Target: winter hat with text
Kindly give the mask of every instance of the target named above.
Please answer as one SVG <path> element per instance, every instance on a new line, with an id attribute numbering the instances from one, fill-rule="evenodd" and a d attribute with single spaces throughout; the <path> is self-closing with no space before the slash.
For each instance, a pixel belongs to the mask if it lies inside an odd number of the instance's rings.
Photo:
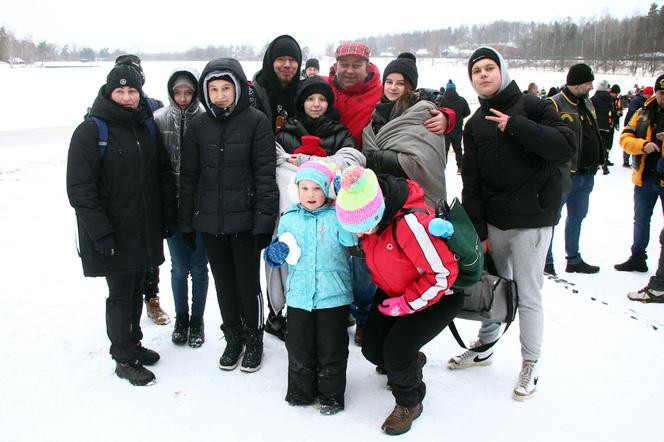
<path id="1" fill-rule="evenodd" d="M 406 80 L 410 83 L 413 89 L 417 89 L 418 77 L 418 72 L 415 61 L 409 57 L 401 57 L 401 56 L 396 59 L 391 61 L 384 70 L 382 81 L 384 83 L 388 75 L 392 73 L 399 73 L 403 75 Z"/>
<path id="2" fill-rule="evenodd" d="M 107 79 L 105 87 L 105 91 L 106 97 L 110 97 L 110 96 L 114 89 L 125 87 L 131 87 L 139 91 L 139 93 L 142 92 L 142 80 L 138 71 L 134 68 L 127 65 L 118 65 L 111 70 L 107 76 Z"/>
<path id="3" fill-rule="evenodd" d="M 338 59 L 347 56 L 356 56 L 364 59 L 368 61 L 370 56 L 370 52 L 369 48 L 365 44 L 357 42 L 346 42 L 348 43 L 343 43 L 338 46 L 335 52 L 335 58 Z"/>
<path id="4" fill-rule="evenodd" d="M 352 166 L 345 169 L 341 177 L 341 186 L 337 194 L 336 213 L 342 228 L 353 233 L 368 232 L 379 224 L 385 210 L 384 198 L 375 173 L 370 169 L 366 169 L 360 166 Z"/>
<path id="5" fill-rule="evenodd" d="M 663 74 L 656 78 L 654 88 L 654 92 L 656 92 L 664 89 L 664 74 Z"/>
<path id="6" fill-rule="evenodd" d="M 586 64 L 580 63 L 572 66 L 569 69 L 566 80 L 566 85 L 570 86 L 582 84 L 594 81 L 594 75 L 591 68 Z"/>

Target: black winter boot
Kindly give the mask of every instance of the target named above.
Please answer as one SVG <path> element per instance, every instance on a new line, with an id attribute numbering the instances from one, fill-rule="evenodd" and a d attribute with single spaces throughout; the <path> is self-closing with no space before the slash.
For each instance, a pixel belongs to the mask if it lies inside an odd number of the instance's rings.
<path id="1" fill-rule="evenodd" d="M 141 343 L 139 342 L 136 347 L 136 358 L 138 363 L 142 365 L 149 366 L 154 365 L 160 359 L 160 355 L 156 351 L 143 347 Z"/>
<path id="2" fill-rule="evenodd" d="M 198 348 L 205 342 L 204 323 L 203 316 L 191 316 L 190 324 L 189 329 L 189 338 L 188 345 L 193 348 Z"/>
<path id="3" fill-rule="evenodd" d="M 261 368 L 263 349 L 263 329 L 244 328 L 244 341 L 246 346 L 244 355 L 240 369 L 245 372 L 254 372 Z"/>
<path id="4" fill-rule="evenodd" d="M 132 385 L 139 386 L 151 385 L 155 380 L 155 376 L 152 372 L 136 362 L 123 363 L 117 362 L 115 372 L 118 377 L 128 380 Z"/>
<path id="5" fill-rule="evenodd" d="M 287 334 L 287 321 L 280 310 L 276 315 L 270 312 L 266 320 L 265 325 L 265 331 L 275 336 L 281 340 L 285 342 Z"/>
<path id="6" fill-rule="evenodd" d="M 241 325 L 231 326 L 226 326 L 222 325 L 221 329 L 227 342 L 226 347 L 219 361 L 219 368 L 223 370 L 231 370 L 235 369 L 240 361 L 240 357 L 243 350 L 243 340 L 242 327 Z"/>
<path id="7" fill-rule="evenodd" d="M 188 313 L 184 313 L 182 314 L 176 314 L 176 317 L 174 329 L 172 333 L 172 342 L 178 345 L 182 345 L 186 343 L 188 338 L 189 326 L 190 321 Z"/>
<path id="8" fill-rule="evenodd" d="M 622 263 L 614 265 L 614 268 L 619 271 L 628 271 L 647 272 L 648 270 L 647 264 L 645 259 L 639 256 L 632 255 L 628 260 Z"/>

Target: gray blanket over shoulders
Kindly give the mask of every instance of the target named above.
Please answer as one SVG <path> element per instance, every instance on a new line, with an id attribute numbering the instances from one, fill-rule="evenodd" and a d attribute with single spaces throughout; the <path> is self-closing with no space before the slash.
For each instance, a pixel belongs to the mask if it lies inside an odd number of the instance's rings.
<path id="1" fill-rule="evenodd" d="M 434 208 L 438 200 L 446 198 L 446 190 L 445 171 L 446 163 L 445 156 L 444 137 L 432 133 L 423 125 L 424 121 L 431 117 L 430 110 L 436 108 L 433 103 L 426 101 L 419 101 L 409 108 L 401 115 L 387 122 L 380 130 L 378 134 L 374 134 L 370 124 L 363 129 L 363 153 L 380 150 L 392 150 L 397 152 L 399 164 L 409 178 L 419 183 L 424 190 L 426 202 Z"/>

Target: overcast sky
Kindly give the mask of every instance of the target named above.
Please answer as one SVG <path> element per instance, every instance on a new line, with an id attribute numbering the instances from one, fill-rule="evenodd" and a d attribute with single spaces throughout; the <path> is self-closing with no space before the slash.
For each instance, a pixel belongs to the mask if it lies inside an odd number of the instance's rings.
<path id="1" fill-rule="evenodd" d="M 66 44 L 98 50 L 105 47 L 133 52 L 183 51 L 192 47 L 247 44 L 260 48 L 276 36 L 285 33 L 293 35 L 303 47 L 308 45 L 314 54 L 322 54 L 326 44 L 363 36 L 486 23 L 499 19 L 525 21 L 548 22 L 568 16 L 575 20 L 609 15 L 620 18 L 646 13 L 652 0 L 558 0 L 548 3 L 521 0 L 483 1 L 432 1 L 408 0 L 396 3 L 386 1 L 362 0 L 346 1 L 305 0 L 287 1 L 282 0 L 224 1 L 197 0 L 175 2 L 168 0 L 157 2 L 136 0 L 130 1 L 93 2 L 80 0 L 41 1 L 37 0 L 19 0 L 2 8 L 0 24 L 20 38 L 30 37 L 36 43 L 43 40 L 62 46 Z"/>

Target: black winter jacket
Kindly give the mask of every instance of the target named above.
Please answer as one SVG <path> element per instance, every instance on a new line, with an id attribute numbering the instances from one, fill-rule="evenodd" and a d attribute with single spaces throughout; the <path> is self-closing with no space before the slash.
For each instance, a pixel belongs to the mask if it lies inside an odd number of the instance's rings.
<path id="1" fill-rule="evenodd" d="M 591 100 L 595 108 L 595 110 L 598 128 L 601 131 L 607 132 L 613 130 L 613 121 L 616 113 L 614 101 L 610 95 L 609 91 L 596 91 Z"/>
<path id="2" fill-rule="evenodd" d="M 156 144 L 144 122 L 151 114 L 147 102 L 142 99 L 138 110 L 126 110 L 103 95 L 103 86 L 90 111 L 90 115 L 103 119 L 108 123 L 109 137 L 107 148 L 101 157 L 98 145 L 97 126 L 92 119 L 87 119 L 77 127 L 72 136 L 67 162 L 67 190 L 70 203 L 77 213 L 79 248 L 85 276 L 105 276 L 115 274 L 140 272 L 163 263 L 163 239 L 166 228 L 176 227 L 175 183 L 171 171 L 168 154 L 159 135 Z M 115 255 L 104 256 L 95 251 L 94 242 L 110 234 L 114 235 Z"/>
<path id="3" fill-rule="evenodd" d="M 185 233 L 195 230 L 211 234 L 226 234 L 250 231 L 254 234 L 273 234 L 278 211 L 279 194 L 276 182 L 276 152 L 274 138 L 269 122 L 263 113 L 249 105 L 247 79 L 238 61 L 222 57 L 208 63 L 199 80 L 199 98 L 206 111 L 193 118 L 186 132 L 182 148 L 181 165 L 179 220 L 181 229 Z M 210 103 L 207 97 L 207 85 L 210 79 L 229 72 L 239 87 L 239 95 L 233 107 L 222 110 Z"/>
<path id="4" fill-rule="evenodd" d="M 288 153 L 293 153 L 301 144 L 301 137 L 304 135 L 312 135 L 317 136 L 321 139 L 320 144 L 327 153 L 328 156 L 334 155 L 337 151 L 343 147 L 355 147 L 355 142 L 347 128 L 338 120 L 338 110 L 336 113 L 337 118 L 331 117 L 326 114 L 316 120 L 312 120 L 306 117 L 301 117 L 289 118 L 281 131 L 277 133 L 276 140 L 284 149 Z"/>
<path id="5" fill-rule="evenodd" d="M 463 120 L 470 115 L 470 109 L 466 100 L 457 93 L 456 89 L 447 89 L 437 103 L 437 106 L 450 108 L 454 110 L 456 114 L 456 123 L 454 129 L 449 133 L 445 136 L 452 139 L 457 139 L 462 137 L 463 125 Z"/>
<path id="6" fill-rule="evenodd" d="M 502 230 L 517 228 L 535 228 L 555 225 L 559 214 L 562 194 L 560 169 L 555 165 L 569 161 L 575 149 L 575 138 L 573 132 L 565 125 L 552 105 L 545 100 L 523 94 L 513 80 L 504 90 L 491 99 L 480 99 L 480 106 L 467 123 L 464 131 L 463 186 L 462 194 L 464 207 L 472 220 L 481 239 L 487 239 L 487 222 Z M 504 132 L 499 131 L 495 123 L 485 119 L 486 115 L 493 115 L 488 108 L 494 108 L 511 116 Z M 526 100 L 535 100 L 527 105 Z"/>

